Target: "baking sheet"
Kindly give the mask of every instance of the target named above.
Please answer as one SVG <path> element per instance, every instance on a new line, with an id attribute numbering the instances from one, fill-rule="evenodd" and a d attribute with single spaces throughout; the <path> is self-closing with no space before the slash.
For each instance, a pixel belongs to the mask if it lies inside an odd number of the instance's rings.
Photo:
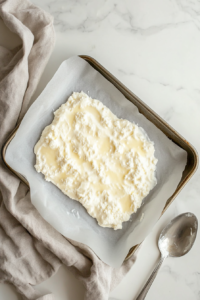
<path id="1" fill-rule="evenodd" d="M 128 252 L 131 247 L 143 241 L 160 216 L 167 200 L 174 192 L 180 180 L 187 161 L 187 153 L 171 141 L 154 125 L 138 112 L 138 108 L 129 101 L 108 81 L 85 61 L 78 57 L 72 57 L 62 63 L 52 79 L 42 93 L 29 109 L 22 122 L 17 132 L 15 137 L 11 142 L 6 153 L 6 159 L 9 165 L 15 170 L 23 175 L 28 181 L 30 185 L 31 197 L 31 201 L 43 217 L 49 223 L 65 236 L 69 238 L 87 244 L 105 262 L 114 267 L 119 267 L 122 263 Z M 140 209 L 134 214 L 132 214 L 130 221 L 123 223 L 123 228 L 120 230 L 115 230 L 108 228 L 103 228 L 98 225 L 95 219 L 89 216 L 83 206 L 78 202 L 69 198 L 50 182 L 45 182 L 43 174 L 38 174 L 34 168 L 35 160 L 33 149 L 41 134 L 45 126 L 49 125 L 53 119 L 53 113 L 61 104 L 65 102 L 74 91 L 78 92 L 82 91 L 99 100 L 111 110 L 119 118 L 125 118 L 141 126 L 147 133 L 149 137 L 155 144 L 155 155 L 158 160 L 156 175 L 158 182 L 156 186 L 144 200 Z"/>

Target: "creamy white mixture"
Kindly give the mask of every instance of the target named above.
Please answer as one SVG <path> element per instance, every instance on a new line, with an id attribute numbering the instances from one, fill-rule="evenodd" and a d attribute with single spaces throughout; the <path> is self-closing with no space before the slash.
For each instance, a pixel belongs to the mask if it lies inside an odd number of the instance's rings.
<path id="1" fill-rule="evenodd" d="M 44 174 L 47 181 L 51 181 L 65 194 L 71 198 L 80 202 L 91 216 L 97 219 L 99 225 L 105 227 L 111 227 L 115 229 L 122 229 L 122 222 L 129 220 L 131 214 L 136 211 L 141 205 L 143 198 L 147 196 L 150 191 L 156 184 L 155 172 L 157 160 L 154 156 L 154 145 L 137 125 L 123 119 L 119 119 L 105 106 L 99 101 L 91 98 L 83 92 L 79 93 L 74 92 L 64 104 L 54 113 L 55 117 L 52 123 L 45 128 L 40 139 L 34 149 L 36 156 L 36 170 Z"/>

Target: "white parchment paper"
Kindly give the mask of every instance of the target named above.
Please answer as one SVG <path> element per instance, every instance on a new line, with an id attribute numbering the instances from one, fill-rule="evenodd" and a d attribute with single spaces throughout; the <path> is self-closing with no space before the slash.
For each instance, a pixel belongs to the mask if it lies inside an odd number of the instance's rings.
<path id="1" fill-rule="evenodd" d="M 119 267 L 122 263 L 128 252 L 131 247 L 143 241 L 160 216 L 167 200 L 174 192 L 180 180 L 186 164 L 187 156 L 186 152 L 171 141 L 156 127 L 141 114 L 139 113 L 137 108 L 120 93 L 116 88 L 85 61 L 78 57 L 72 57 L 62 63 L 52 79 L 38 98 L 29 109 L 24 118 L 14 138 L 7 149 L 6 158 L 9 165 L 27 179 L 30 185 L 31 201 L 46 221 L 56 228 L 60 233 L 69 238 L 87 244 L 105 262 L 114 267 Z M 105 105 L 119 118 L 124 118 L 136 123 L 146 131 L 149 137 L 155 144 L 155 155 L 158 160 L 156 175 L 158 182 L 156 186 L 144 200 L 142 206 L 136 213 L 132 215 L 130 221 L 123 223 L 123 227 L 120 231 L 101 227 L 97 224 L 96 220 L 90 217 L 82 205 L 78 202 L 69 198 L 50 182 L 46 182 L 43 175 L 37 173 L 34 167 L 35 161 L 35 156 L 33 150 L 34 146 L 38 140 L 45 126 L 49 125 L 53 119 L 53 111 L 63 104 L 74 91 L 78 92 L 82 91 L 99 100 Z"/>

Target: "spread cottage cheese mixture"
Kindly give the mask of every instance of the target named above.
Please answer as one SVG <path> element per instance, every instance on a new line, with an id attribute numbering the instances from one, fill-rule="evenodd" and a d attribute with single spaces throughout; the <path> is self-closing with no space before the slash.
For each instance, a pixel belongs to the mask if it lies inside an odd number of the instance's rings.
<path id="1" fill-rule="evenodd" d="M 155 173 L 157 160 L 154 155 L 154 145 L 145 134 L 141 128 L 127 120 L 119 119 L 105 106 L 100 101 L 90 98 L 87 94 L 74 92 L 64 104 L 54 113 L 55 117 L 52 123 L 44 129 L 40 139 L 35 146 L 34 151 L 36 155 L 36 171 L 44 174 L 46 180 L 53 183 L 65 194 L 71 198 L 80 202 L 91 216 L 97 219 L 99 225 L 105 227 L 111 227 L 115 229 L 121 229 L 123 221 L 128 221 L 132 213 L 136 212 L 141 205 L 143 199 L 148 195 L 150 191 L 157 183 Z"/>

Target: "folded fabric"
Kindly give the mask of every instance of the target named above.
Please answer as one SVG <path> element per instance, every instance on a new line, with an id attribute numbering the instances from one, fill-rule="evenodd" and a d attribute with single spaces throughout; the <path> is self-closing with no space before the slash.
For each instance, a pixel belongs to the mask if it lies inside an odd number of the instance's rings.
<path id="1" fill-rule="evenodd" d="M 24 299 L 48 300 L 53 299 L 52 295 L 42 295 L 32 287 L 42 282 L 54 274 L 62 263 L 70 268 L 85 287 L 85 299 L 96 300 L 107 300 L 111 289 L 115 287 L 132 266 L 135 260 L 135 256 L 128 260 L 118 269 L 113 269 L 101 261 L 90 248 L 82 244 L 66 239 L 45 221 L 31 203 L 29 189 L 15 176 L 6 168 L 1 159 L 0 164 L 0 281 L 13 284 Z M 0 45 L 0 147 L 2 147 L 12 130 L 23 116 L 31 104 L 31 99 L 54 46 L 55 36 L 53 25 L 53 18 L 47 13 L 36 7 L 26 0 L 0 0 L 0 16 L 8 28 L 20 37 L 22 44 L 17 48 L 9 50 Z"/>

